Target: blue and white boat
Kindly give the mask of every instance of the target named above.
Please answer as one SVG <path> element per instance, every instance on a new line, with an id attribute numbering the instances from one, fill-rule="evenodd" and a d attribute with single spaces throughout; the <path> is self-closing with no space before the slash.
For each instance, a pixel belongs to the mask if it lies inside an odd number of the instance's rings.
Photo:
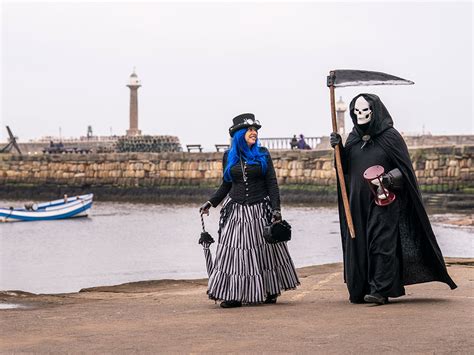
<path id="1" fill-rule="evenodd" d="M 52 220 L 87 216 L 93 202 L 93 194 L 88 194 L 79 196 L 69 197 L 65 196 L 65 198 L 39 204 L 33 203 L 26 204 L 24 208 L 0 208 L 0 222 L 31 221 L 48 220 Z"/>

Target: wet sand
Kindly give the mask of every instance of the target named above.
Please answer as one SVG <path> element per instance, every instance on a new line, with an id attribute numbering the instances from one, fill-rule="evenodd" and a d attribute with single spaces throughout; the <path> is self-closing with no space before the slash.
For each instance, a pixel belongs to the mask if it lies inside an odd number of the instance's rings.
<path id="1" fill-rule="evenodd" d="M 435 223 L 448 225 L 452 226 L 463 227 L 474 227 L 474 214 L 469 214 L 452 214 L 436 215 L 431 217 L 430 220 Z"/>
<path id="2" fill-rule="evenodd" d="M 119 353 L 142 352 L 159 353 L 180 352 L 184 353 L 259 352 L 325 353 L 379 353 L 383 352 L 448 353 L 472 353 L 474 346 L 472 335 L 474 330 L 474 294 L 473 290 L 474 272 L 474 259 L 447 259 L 449 272 L 459 287 L 452 291 L 446 284 L 434 283 L 407 286 L 407 296 L 392 300 L 390 304 L 382 306 L 349 304 L 340 264 L 331 264 L 298 269 L 302 284 L 297 290 L 284 293 L 275 305 L 246 306 L 234 309 L 223 309 L 206 297 L 206 280 L 179 281 L 169 280 L 138 282 L 109 287 L 99 287 L 82 290 L 78 293 L 50 295 L 36 295 L 18 292 L 0 292 L 0 303 L 18 305 L 22 308 L 0 310 L 0 352 L 69 353 Z"/>

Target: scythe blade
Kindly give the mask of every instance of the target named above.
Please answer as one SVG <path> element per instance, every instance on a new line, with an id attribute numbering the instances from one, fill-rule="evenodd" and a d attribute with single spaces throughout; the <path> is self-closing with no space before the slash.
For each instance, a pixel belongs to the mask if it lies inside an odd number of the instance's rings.
<path id="1" fill-rule="evenodd" d="M 381 85 L 411 85 L 415 82 L 388 74 L 380 72 L 357 70 L 350 70 L 342 69 L 340 70 L 333 70 L 327 78 L 327 86 L 339 87 L 358 86 Z"/>

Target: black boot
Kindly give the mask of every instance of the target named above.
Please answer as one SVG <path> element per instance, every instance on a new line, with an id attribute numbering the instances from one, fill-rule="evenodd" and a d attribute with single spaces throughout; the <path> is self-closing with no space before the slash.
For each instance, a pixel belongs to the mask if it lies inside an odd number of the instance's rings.
<path id="1" fill-rule="evenodd" d="M 267 296 L 264 302 L 266 304 L 275 304 L 277 301 L 278 294 L 273 294 L 275 295 L 267 295 Z"/>
<path id="2" fill-rule="evenodd" d="M 361 299 L 359 298 L 355 299 L 349 299 L 350 303 L 353 304 L 365 304 L 366 302 L 365 303 L 364 298 Z"/>
<path id="3" fill-rule="evenodd" d="M 225 308 L 231 308 L 240 307 L 242 306 L 242 302 L 238 301 L 234 301 L 232 300 L 230 301 L 224 301 L 220 303 L 220 307 Z"/>
<path id="4" fill-rule="evenodd" d="M 388 297 L 385 297 L 377 293 L 373 293 L 375 294 L 369 294 L 364 296 L 364 301 L 368 303 L 374 303 L 379 305 L 383 305 L 387 303 L 388 303 Z"/>

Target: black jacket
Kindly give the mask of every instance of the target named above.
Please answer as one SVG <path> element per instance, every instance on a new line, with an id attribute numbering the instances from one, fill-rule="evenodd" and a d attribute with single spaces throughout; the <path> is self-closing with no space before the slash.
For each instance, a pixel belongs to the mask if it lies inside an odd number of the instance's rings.
<path id="1" fill-rule="evenodd" d="M 260 147 L 261 151 L 267 153 L 267 170 L 265 176 L 260 165 L 248 165 L 243 158 L 242 160 L 244 167 L 244 174 L 242 174 L 241 164 L 238 163 L 231 168 L 232 182 L 227 182 L 223 179 L 222 183 L 218 189 L 209 200 L 214 208 L 228 195 L 235 201 L 241 204 L 253 204 L 262 201 L 265 197 L 269 196 L 272 209 L 276 210 L 280 210 L 280 195 L 276 176 L 271 156 L 266 148 Z M 228 150 L 223 155 L 223 172 L 227 164 Z M 244 182 L 244 175 L 246 180 Z"/>

